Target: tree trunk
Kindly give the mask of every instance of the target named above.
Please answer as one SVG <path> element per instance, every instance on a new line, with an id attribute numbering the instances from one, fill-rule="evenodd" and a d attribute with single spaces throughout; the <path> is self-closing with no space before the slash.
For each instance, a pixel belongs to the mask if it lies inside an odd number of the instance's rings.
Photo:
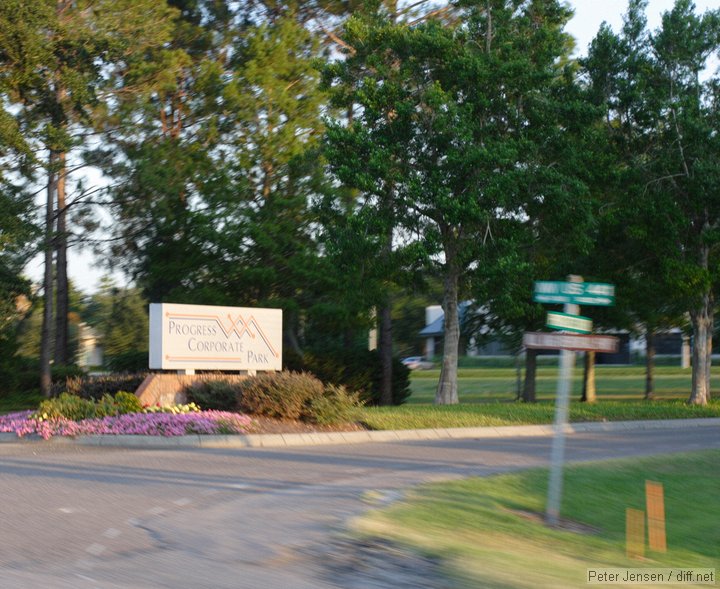
<path id="1" fill-rule="evenodd" d="M 391 306 L 388 300 L 385 305 L 380 311 L 379 324 L 379 351 L 381 367 L 380 394 L 380 405 L 385 406 L 393 405 L 392 388 L 392 379 L 393 375 L 392 364 L 392 331 Z"/>
<path id="2" fill-rule="evenodd" d="M 522 400 L 525 402 L 532 403 L 536 402 L 536 383 L 537 359 L 538 351 L 535 349 L 526 349 L 526 363 L 525 376 Z"/>
<path id="3" fill-rule="evenodd" d="M 42 395 L 46 397 L 50 397 L 52 384 L 51 373 L 52 333 L 53 305 L 53 254 L 54 212 L 56 181 L 55 165 L 57 154 L 51 150 L 48 162 L 48 178 L 46 204 L 45 237 L 44 250 L 44 262 L 43 295 L 44 307 L 41 334 L 40 365 L 40 383 Z"/>
<path id="4" fill-rule="evenodd" d="M 441 372 L 435 399 L 435 404 L 458 404 L 457 379 L 457 372 L 459 341 L 458 288 L 460 271 L 457 265 L 456 255 L 452 248 L 446 245 L 445 249 L 446 263 L 446 273 L 444 281 L 444 338 L 443 355 Z"/>
<path id="5" fill-rule="evenodd" d="M 69 289 L 67 271 L 67 252 L 68 242 L 67 235 L 65 185 L 66 187 L 66 153 L 58 153 L 57 158 L 58 166 L 56 179 L 57 219 L 57 231 L 55 239 L 56 259 L 56 292 L 55 341 L 54 360 L 56 365 L 67 365 L 71 363 L 69 348 L 68 326 L 69 304 Z"/>
<path id="6" fill-rule="evenodd" d="M 698 405 L 706 405 L 711 398 L 710 383 L 710 377 L 713 325 L 713 298 L 711 292 L 707 292 L 703 295 L 701 304 L 691 312 L 691 319 L 693 330 L 694 342 L 692 353 L 692 390 L 688 403 Z"/>
<path id="7" fill-rule="evenodd" d="M 656 352 L 655 345 L 654 330 L 649 327 L 646 331 L 646 368 L 645 391 L 644 400 L 650 400 L 654 399 L 654 379 L 655 357 Z"/>
<path id="8" fill-rule="evenodd" d="M 592 403 L 596 402 L 595 362 L 596 351 L 586 351 L 584 359 L 584 369 L 583 388 L 581 400 L 583 402 Z"/>
<path id="9" fill-rule="evenodd" d="M 392 361 L 393 357 L 392 350 L 392 308 L 390 294 L 385 294 L 383 305 L 379 313 L 379 334 L 378 349 L 381 366 L 380 393 L 380 405 L 387 406 L 392 405 Z M 393 241 L 394 227 L 394 186 L 390 183 L 386 188 L 382 205 L 384 220 L 387 224 L 385 231 L 382 255 L 384 265 L 389 273 L 392 266 Z M 388 285 L 386 292 L 390 290 Z"/>

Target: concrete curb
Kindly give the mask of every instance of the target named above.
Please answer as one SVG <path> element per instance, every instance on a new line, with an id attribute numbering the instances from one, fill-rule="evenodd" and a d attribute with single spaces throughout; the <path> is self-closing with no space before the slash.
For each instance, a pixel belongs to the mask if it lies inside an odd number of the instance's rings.
<path id="1" fill-rule="evenodd" d="M 0 433 L 0 443 L 23 443 L 70 444 L 88 446 L 105 446 L 135 448 L 244 448 L 310 446 L 319 445 L 451 439 L 507 438 L 512 437 L 550 437 L 554 431 L 553 425 L 524 425 L 518 426 L 450 428 L 432 429 L 341 432 L 325 432 L 276 434 L 222 435 L 194 435 L 166 437 L 134 435 L 114 435 L 80 436 L 76 438 L 56 437 L 46 441 L 37 436 L 18 438 L 14 433 Z M 720 427 L 720 418 L 701 418 L 697 419 L 573 423 L 566 426 L 566 433 L 622 432 L 663 429 L 685 429 L 707 427 Z"/>

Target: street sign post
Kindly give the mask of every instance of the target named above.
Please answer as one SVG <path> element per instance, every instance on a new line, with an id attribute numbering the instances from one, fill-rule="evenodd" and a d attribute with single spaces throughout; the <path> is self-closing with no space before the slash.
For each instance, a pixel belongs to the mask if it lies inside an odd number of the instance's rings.
<path id="1" fill-rule="evenodd" d="M 541 303 L 550 304 L 565 304 L 599 306 L 609 306 L 614 304 L 615 294 L 615 288 L 613 284 L 599 283 L 549 281 L 536 281 L 534 287 L 533 301 Z"/>
<path id="2" fill-rule="evenodd" d="M 565 427 L 567 423 L 569 399 L 575 350 L 613 352 L 617 351 L 617 339 L 610 336 L 600 336 L 559 333 L 525 333 L 524 338 L 525 348 L 561 349 L 560 366 L 560 374 L 557 388 L 554 433 L 551 455 L 551 468 L 546 509 L 546 519 L 549 525 L 558 526 L 562 492 L 562 474 L 565 444 Z M 614 304 L 615 290 L 614 285 L 603 283 L 584 283 L 581 276 L 569 276 L 567 282 L 557 281 L 537 281 L 534 287 L 533 300 L 540 303 L 564 305 L 563 313 L 549 313 L 547 324 L 551 328 L 590 334 L 593 322 L 588 318 L 579 316 L 580 305 L 607 306 Z"/>
<path id="3" fill-rule="evenodd" d="M 562 330 L 567 331 L 584 334 L 589 334 L 592 330 L 592 321 L 590 318 L 577 315 L 573 315 L 557 312 L 548 312 L 546 321 L 546 325 L 552 329 Z"/>

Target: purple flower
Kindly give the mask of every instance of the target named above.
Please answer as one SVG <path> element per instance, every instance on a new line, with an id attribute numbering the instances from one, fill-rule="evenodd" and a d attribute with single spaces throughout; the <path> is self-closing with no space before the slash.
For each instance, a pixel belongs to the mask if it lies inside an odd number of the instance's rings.
<path id="1" fill-rule="evenodd" d="M 30 418 L 34 411 L 23 411 L 0 416 L 0 432 L 13 432 L 20 437 L 29 434 L 36 434 L 46 439 L 55 436 L 100 435 L 148 435 L 177 436 L 189 434 L 239 434 L 246 433 L 252 421 L 247 415 L 218 411 L 208 411 L 183 414 L 161 413 L 134 413 L 110 417 L 87 419 L 76 422 L 64 418 L 41 420 Z"/>

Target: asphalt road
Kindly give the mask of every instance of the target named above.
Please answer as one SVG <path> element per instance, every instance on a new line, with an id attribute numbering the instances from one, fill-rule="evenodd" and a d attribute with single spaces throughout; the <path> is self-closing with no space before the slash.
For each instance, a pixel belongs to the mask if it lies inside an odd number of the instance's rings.
<path id="1" fill-rule="evenodd" d="M 375 505 L 397 498 L 403 488 L 427 481 L 489 474 L 548 464 L 550 438 L 523 438 L 447 440 L 273 449 L 188 449 L 166 450 L 86 447 L 48 444 L 0 444 L 0 520 L 3 526 L 0 547 L 0 586 L 6 589 L 65 588 L 288 589 L 441 587 L 441 583 L 417 562 L 402 565 L 402 553 L 388 559 L 388 565 L 379 564 L 376 548 L 363 557 L 357 546 L 345 544 L 341 533 L 348 519 Z M 720 435 L 715 427 L 683 430 L 580 434 L 568 437 L 568 459 L 583 460 L 720 448 Z"/>

